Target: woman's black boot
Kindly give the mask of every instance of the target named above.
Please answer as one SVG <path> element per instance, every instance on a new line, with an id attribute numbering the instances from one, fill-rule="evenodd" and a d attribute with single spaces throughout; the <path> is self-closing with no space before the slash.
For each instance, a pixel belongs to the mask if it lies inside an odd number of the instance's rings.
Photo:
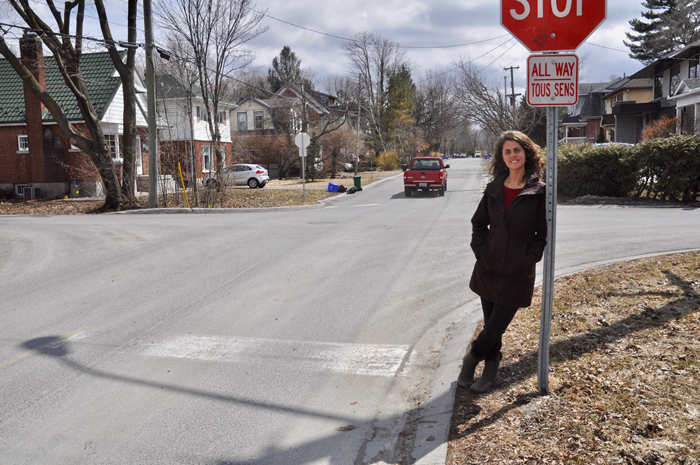
<path id="1" fill-rule="evenodd" d="M 475 357 L 470 349 L 463 359 L 463 365 L 460 373 L 458 379 L 458 384 L 460 387 L 467 388 L 471 386 L 474 382 L 474 376 L 475 370 L 480 361 L 484 359 Z"/>
<path id="2" fill-rule="evenodd" d="M 474 393 L 481 394 L 486 392 L 495 384 L 500 363 L 502 356 L 500 353 L 496 359 L 486 359 L 482 377 L 471 385 L 469 389 Z"/>

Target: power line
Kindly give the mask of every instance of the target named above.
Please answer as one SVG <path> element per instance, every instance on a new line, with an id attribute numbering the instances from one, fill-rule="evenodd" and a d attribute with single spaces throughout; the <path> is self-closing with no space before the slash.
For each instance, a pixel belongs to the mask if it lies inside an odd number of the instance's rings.
<path id="1" fill-rule="evenodd" d="M 447 70 L 447 71 L 431 76 L 428 78 L 416 82 L 417 85 L 421 83 L 443 75 L 448 74 L 453 71 L 461 67 L 461 64 Z M 510 38 L 509 39 L 495 47 L 483 54 L 473 59 L 469 60 L 466 64 L 472 63 L 476 60 L 485 56 L 497 49 L 514 39 Z M 511 49 L 509 48 L 506 52 Z"/>
<path id="2" fill-rule="evenodd" d="M 622 50 L 609 47 L 600 45 L 594 43 L 588 42 L 583 42 L 586 44 L 602 48 L 614 51 L 616 51 L 624 53 L 629 53 L 629 51 L 627 50 Z"/>
<path id="3" fill-rule="evenodd" d="M 353 42 L 354 39 L 341 36 L 321 31 L 293 23 L 273 16 L 268 13 L 256 10 L 251 8 L 250 10 L 266 17 L 291 26 L 314 33 L 345 41 Z M 434 49 L 455 48 L 468 46 L 486 42 L 504 37 L 511 34 L 505 34 L 503 35 L 483 40 L 469 43 L 448 45 L 430 46 L 408 46 L 398 45 L 399 48 L 408 49 Z"/>

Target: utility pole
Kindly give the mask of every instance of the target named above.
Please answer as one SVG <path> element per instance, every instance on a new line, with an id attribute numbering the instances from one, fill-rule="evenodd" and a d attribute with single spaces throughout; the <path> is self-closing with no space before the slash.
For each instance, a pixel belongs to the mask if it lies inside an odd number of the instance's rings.
<path id="1" fill-rule="evenodd" d="M 360 129 L 361 107 L 361 74 L 358 74 L 358 98 L 357 121 L 357 146 L 355 158 L 354 169 L 354 176 L 358 174 L 359 165 L 360 149 Z"/>
<path id="2" fill-rule="evenodd" d="M 147 107 L 149 150 L 149 182 L 148 180 L 149 193 L 148 208 L 157 208 L 157 198 L 158 160 L 156 136 L 155 81 L 153 61 L 153 32 L 152 17 L 151 0 L 144 0 L 143 4 L 144 12 L 144 23 L 146 47 L 146 75 Z"/>
<path id="3" fill-rule="evenodd" d="M 520 95 L 522 94 L 515 94 L 514 89 L 514 82 L 513 71 L 520 68 L 519 67 L 514 67 L 510 66 L 512 67 L 504 68 L 504 71 L 510 71 L 511 77 L 511 94 L 507 94 L 507 97 L 511 97 L 511 104 L 514 109 L 515 107 L 515 97 Z"/>

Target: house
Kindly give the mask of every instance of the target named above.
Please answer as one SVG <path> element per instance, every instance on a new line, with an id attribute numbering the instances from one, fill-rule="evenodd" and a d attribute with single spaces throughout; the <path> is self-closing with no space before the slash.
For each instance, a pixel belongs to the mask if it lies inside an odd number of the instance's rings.
<path id="1" fill-rule="evenodd" d="M 606 83 L 583 83 L 579 85 L 579 103 L 575 106 L 570 108 L 569 114 L 564 117 L 565 136 L 561 143 L 572 142 L 578 143 L 602 141 L 628 143 L 635 143 L 640 140 L 642 129 L 649 119 L 655 117 L 659 111 L 654 105 L 646 105 L 653 99 L 652 84 L 651 80 L 641 78 L 621 77 Z M 647 111 L 648 117 L 644 117 L 641 111 Z"/>
<path id="2" fill-rule="evenodd" d="M 223 158 L 223 166 L 232 163 L 232 148 L 230 114 L 237 105 L 226 101 L 219 101 L 217 115 L 209 115 L 206 109 L 201 89 L 197 86 L 186 82 L 171 75 L 158 75 L 156 79 L 157 110 L 165 127 L 159 130 L 159 152 L 163 172 L 177 177 L 181 168 L 186 179 L 204 179 L 215 169 L 216 163 L 209 122 L 210 117 L 215 120 L 221 137 L 220 142 Z"/>
<path id="3" fill-rule="evenodd" d="M 244 136 L 250 133 L 264 134 L 275 133 L 275 127 L 273 123 L 273 108 L 269 102 L 251 97 L 245 97 L 236 102 L 235 114 L 236 120 L 235 127 L 231 127 L 233 132 L 240 136 Z"/>
<path id="4" fill-rule="evenodd" d="M 251 97 L 245 97 L 236 102 L 236 123 L 232 128 L 233 138 L 253 135 L 282 134 L 294 134 L 301 132 L 304 120 L 301 109 L 305 104 L 306 110 L 306 121 L 309 126 L 318 125 L 324 117 L 330 115 L 335 104 L 335 97 L 320 92 L 303 90 L 291 85 L 286 85 L 279 90 L 268 99 L 262 100 Z"/>
<path id="5" fill-rule="evenodd" d="M 595 142 L 601 139 L 607 140 L 603 124 L 604 116 L 606 113 L 606 95 L 617 90 L 617 88 L 626 82 L 626 78 L 618 78 L 606 83 L 584 84 L 579 84 L 579 103 L 572 109 L 571 113 L 564 118 L 563 124 L 565 128 L 565 137 L 562 143 L 569 142 Z"/>
<path id="6" fill-rule="evenodd" d="M 6 59 L 0 59 L 0 190 L 25 198 L 45 198 L 69 194 L 73 196 L 103 196 L 104 190 L 100 176 L 87 154 L 72 146 L 68 139 L 61 134 L 51 114 L 24 83 Z M 123 97 L 121 81 L 107 52 L 82 54 L 81 69 L 90 98 L 100 120 L 115 164 L 121 177 L 122 160 L 120 151 L 123 131 Z M 25 35 L 20 41 L 21 58 L 50 95 L 62 106 L 68 118 L 77 130 L 86 129 L 83 119 L 74 96 L 67 86 L 53 58 L 44 60 L 41 40 L 34 35 Z M 136 75 L 137 93 L 137 129 L 139 134 L 136 146 L 137 172 L 147 174 L 147 154 L 142 142 L 147 136 L 146 104 L 140 79 Z"/>
<path id="7" fill-rule="evenodd" d="M 588 120 L 581 118 L 584 107 L 591 107 L 586 103 L 597 95 L 593 91 L 599 88 L 604 87 L 606 83 L 579 83 L 579 96 L 577 104 L 568 108 L 568 112 L 563 119 L 563 125 L 565 134 L 563 139 L 559 142 L 564 143 L 580 143 L 589 141 Z M 593 137 L 597 137 L 597 132 L 595 132 Z M 596 108 L 600 107 L 598 102 Z"/>
<path id="8" fill-rule="evenodd" d="M 653 84 L 653 100 L 646 105 L 638 106 L 634 108 L 644 119 L 645 124 L 664 115 L 677 117 L 677 133 L 700 134 L 700 94 L 698 82 L 700 78 L 700 40 L 681 49 L 656 60 L 631 76 L 637 79 L 651 79 Z"/>
<path id="9" fill-rule="evenodd" d="M 622 83 L 605 93 L 605 113 L 601 125 L 605 131 L 606 140 L 612 142 L 635 144 L 641 140 L 642 130 L 648 122 L 643 115 L 647 114 L 650 119 L 655 112 L 648 104 L 653 98 L 653 80 L 644 78 L 636 79 L 624 78 Z"/>

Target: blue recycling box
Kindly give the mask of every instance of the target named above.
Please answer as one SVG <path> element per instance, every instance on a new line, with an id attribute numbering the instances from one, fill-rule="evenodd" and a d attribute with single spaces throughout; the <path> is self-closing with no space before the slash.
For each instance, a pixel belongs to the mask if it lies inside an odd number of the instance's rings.
<path id="1" fill-rule="evenodd" d="M 338 192 L 338 184 L 337 184 L 330 182 L 328 186 L 328 192 Z"/>

